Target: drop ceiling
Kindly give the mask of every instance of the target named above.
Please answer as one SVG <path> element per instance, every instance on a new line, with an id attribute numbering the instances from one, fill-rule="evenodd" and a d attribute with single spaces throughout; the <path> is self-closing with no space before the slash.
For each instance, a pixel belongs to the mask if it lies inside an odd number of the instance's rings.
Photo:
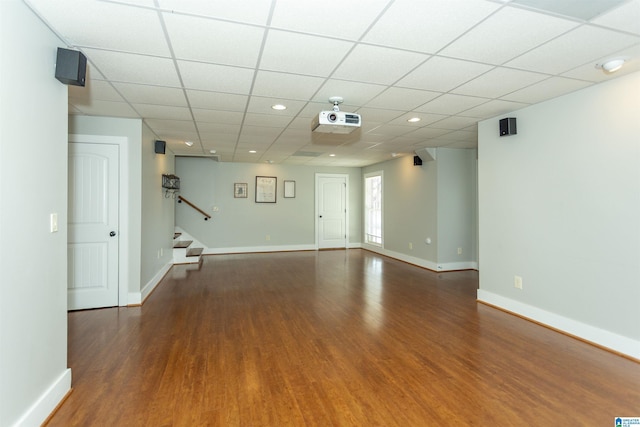
<path id="1" fill-rule="evenodd" d="M 366 166 L 426 147 L 475 148 L 477 144 L 477 122 L 633 72 L 640 70 L 640 0 L 355 0 L 343 1 L 260 0 L 228 1 L 194 0 L 27 0 L 28 4 L 61 39 L 61 46 L 82 51 L 88 57 L 87 87 L 69 87 L 69 114 L 142 119 L 175 155 L 210 156 L 213 149 L 218 161 L 344 166 Z M 340 110 L 362 115 L 362 128 L 348 135 L 319 135 L 311 132 L 311 117 L 332 107 L 328 100 L 332 95 L 345 98 Z M 594 66 L 609 58 L 626 58 L 625 68 L 609 76 Z M 279 112 L 270 107 L 281 103 L 288 108 Z M 406 121 L 419 116 L 420 122 Z"/>

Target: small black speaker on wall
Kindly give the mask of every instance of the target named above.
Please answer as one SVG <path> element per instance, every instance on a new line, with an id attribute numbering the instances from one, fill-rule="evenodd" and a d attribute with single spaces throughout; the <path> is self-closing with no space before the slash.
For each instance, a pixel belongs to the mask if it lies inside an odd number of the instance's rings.
<path id="1" fill-rule="evenodd" d="M 155 142 L 155 153 L 160 154 L 165 154 L 166 146 L 166 141 L 158 140 L 157 140 Z"/>
<path id="2" fill-rule="evenodd" d="M 516 119 L 517 118 L 504 118 L 499 121 L 500 136 L 514 135 L 517 134 Z"/>
<path id="3" fill-rule="evenodd" d="M 81 52 L 73 50 L 61 48 L 57 48 L 57 55 L 55 73 L 55 78 L 67 85 L 85 86 L 86 68 L 86 57 Z"/>
<path id="4" fill-rule="evenodd" d="M 422 165 L 422 161 L 420 157 L 416 155 L 415 157 L 414 155 L 414 166 L 420 166 Z"/>

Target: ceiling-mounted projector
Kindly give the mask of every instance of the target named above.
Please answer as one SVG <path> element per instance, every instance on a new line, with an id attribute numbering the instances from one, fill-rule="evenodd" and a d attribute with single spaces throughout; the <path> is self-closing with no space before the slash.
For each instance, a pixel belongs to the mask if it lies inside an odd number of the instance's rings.
<path id="1" fill-rule="evenodd" d="M 314 132 L 326 133 L 347 134 L 352 132 L 361 126 L 361 115 L 354 113 L 348 113 L 339 111 L 339 104 L 343 102 L 341 97 L 332 97 L 328 100 L 334 104 L 333 111 L 322 111 L 312 119 L 311 130 Z"/>
<path id="2" fill-rule="evenodd" d="M 314 117 L 311 128 L 313 132 L 346 134 L 350 133 L 361 126 L 361 119 L 360 115 L 354 113 L 350 113 L 330 111 L 321 111 L 318 115 Z"/>

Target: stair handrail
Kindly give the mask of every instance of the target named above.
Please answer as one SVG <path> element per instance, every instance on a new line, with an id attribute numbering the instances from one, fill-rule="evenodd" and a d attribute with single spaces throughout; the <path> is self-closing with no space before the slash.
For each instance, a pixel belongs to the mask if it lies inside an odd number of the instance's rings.
<path id="1" fill-rule="evenodd" d="M 178 203 L 180 203 L 184 202 L 191 207 L 205 216 L 204 220 L 206 221 L 211 218 L 211 216 L 191 202 L 186 199 L 180 195 L 178 197 Z"/>

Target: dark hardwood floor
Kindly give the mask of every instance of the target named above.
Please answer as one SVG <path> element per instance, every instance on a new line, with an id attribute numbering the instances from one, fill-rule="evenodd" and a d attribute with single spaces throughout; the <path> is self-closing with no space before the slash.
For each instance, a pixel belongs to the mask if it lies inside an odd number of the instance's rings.
<path id="1" fill-rule="evenodd" d="M 476 302 L 477 272 L 435 273 L 365 251 L 357 250 L 207 256 L 199 272 L 191 266 L 175 266 L 142 307 L 73 312 L 69 314 L 69 363 L 73 376 L 73 391 L 50 420 L 48 426 L 463 426 L 550 426 L 554 425 L 613 426 L 615 416 L 640 416 L 640 364 Z"/>

